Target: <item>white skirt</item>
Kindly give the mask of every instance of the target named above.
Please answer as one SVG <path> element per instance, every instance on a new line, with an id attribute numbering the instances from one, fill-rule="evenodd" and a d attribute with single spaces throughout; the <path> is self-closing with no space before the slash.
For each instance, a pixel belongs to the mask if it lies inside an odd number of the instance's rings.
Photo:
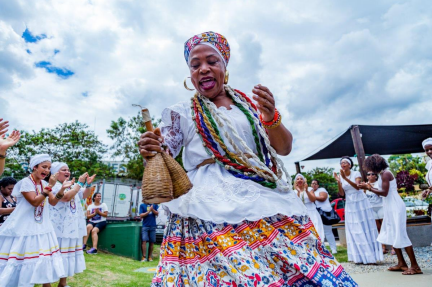
<path id="1" fill-rule="evenodd" d="M 35 284 L 40 284 L 54 282 L 65 276 L 65 274 L 59 248 L 58 242 L 54 232 L 36 235 L 15 237 L 11 236 L 0 236 L 0 287 L 19 286 L 32 286 Z"/>
<path id="2" fill-rule="evenodd" d="M 61 256 L 66 277 L 72 276 L 78 273 L 82 273 L 86 268 L 85 260 L 83 250 L 83 241 L 81 237 L 81 239 L 75 238 L 57 238 L 60 246 Z"/>
<path id="3" fill-rule="evenodd" d="M 353 262 L 366 264 L 371 263 L 375 263 L 383 260 L 382 246 L 377 242 L 378 232 L 372 208 L 366 196 L 357 196 L 352 199 L 348 197 L 346 201 L 345 212 L 345 227 L 348 251 L 348 260 Z"/>

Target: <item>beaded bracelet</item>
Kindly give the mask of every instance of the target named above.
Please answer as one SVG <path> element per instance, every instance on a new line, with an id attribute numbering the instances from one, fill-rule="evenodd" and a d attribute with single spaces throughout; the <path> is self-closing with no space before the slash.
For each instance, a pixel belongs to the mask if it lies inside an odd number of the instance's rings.
<path id="1" fill-rule="evenodd" d="M 272 121 L 268 122 L 264 121 L 261 113 L 259 116 L 259 118 L 261 122 L 264 126 L 270 126 L 274 124 L 278 119 L 280 115 L 280 114 L 276 108 L 275 109 L 275 113 L 273 118 Z"/>
<path id="2" fill-rule="evenodd" d="M 5 153 L 4 155 L 0 154 L 0 159 L 6 159 L 7 154 Z"/>
<path id="3" fill-rule="evenodd" d="M 92 185 L 87 183 L 86 186 L 86 188 L 90 188 Z"/>
<path id="4" fill-rule="evenodd" d="M 82 183 L 78 181 L 77 183 L 79 186 L 84 187 L 85 186 L 85 182 L 83 183 Z"/>
<path id="5" fill-rule="evenodd" d="M 61 200 L 64 196 L 64 194 L 59 195 L 61 194 L 59 193 L 57 193 L 55 197 L 57 198 L 55 199 Z"/>
<path id="6" fill-rule="evenodd" d="M 49 194 L 43 191 L 42 190 L 41 194 L 46 197 L 48 197 Z"/>
<path id="7" fill-rule="evenodd" d="M 282 115 L 281 117 L 280 113 L 278 113 L 278 117 L 277 120 L 270 125 L 267 125 L 263 123 L 264 127 L 267 129 L 273 129 L 278 127 L 281 123 Z"/>
<path id="8" fill-rule="evenodd" d="M 47 190 L 51 192 L 52 190 L 52 188 L 48 186 L 47 186 L 43 189 L 46 190 Z"/>

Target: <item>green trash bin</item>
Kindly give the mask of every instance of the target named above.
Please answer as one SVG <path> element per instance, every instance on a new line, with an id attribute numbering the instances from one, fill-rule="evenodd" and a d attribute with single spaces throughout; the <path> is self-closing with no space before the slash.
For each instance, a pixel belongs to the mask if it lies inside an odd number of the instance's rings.
<path id="1" fill-rule="evenodd" d="M 108 221 L 106 228 L 99 234 L 98 246 L 98 250 L 107 251 L 114 254 L 132 258 L 136 260 L 140 261 L 142 257 L 141 244 L 141 233 L 142 223 L 137 221 L 112 222 Z M 92 246 L 91 239 L 91 233 L 88 242 L 88 246 L 91 247 Z"/>

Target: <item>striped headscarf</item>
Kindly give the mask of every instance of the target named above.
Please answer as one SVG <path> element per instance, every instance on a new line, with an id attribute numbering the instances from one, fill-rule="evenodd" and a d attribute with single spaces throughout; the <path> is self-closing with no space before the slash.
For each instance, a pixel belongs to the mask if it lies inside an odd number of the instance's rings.
<path id="1" fill-rule="evenodd" d="M 204 44 L 209 46 L 216 50 L 221 57 L 226 67 L 228 64 L 230 57 L 230 47 L 226 38 L 220 34 L 214 32 L 208 31 L 210 32 L 204 32 L 200 34 L 193 36 L 189 40 L 185 42 L 184 49 L 184 53 L 185 59 L 188 65 L 190 64 L 189 58 L 191 52 L 194 47 L 200 44 Z"/>

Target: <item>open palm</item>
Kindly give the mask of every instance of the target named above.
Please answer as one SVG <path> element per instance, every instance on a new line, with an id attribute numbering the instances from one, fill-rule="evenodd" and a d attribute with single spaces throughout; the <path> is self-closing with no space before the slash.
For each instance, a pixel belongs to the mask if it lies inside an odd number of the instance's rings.
<path id="1" fill-rule="evenodd" d="M 20 132 L 18 131 L 14 131 L 6 138 L 5 139 L 4 134 L 0 136 L 0 150 L 6 150 L 10 147 L 14 145 L 19 141 L 20 137 Z"/>

